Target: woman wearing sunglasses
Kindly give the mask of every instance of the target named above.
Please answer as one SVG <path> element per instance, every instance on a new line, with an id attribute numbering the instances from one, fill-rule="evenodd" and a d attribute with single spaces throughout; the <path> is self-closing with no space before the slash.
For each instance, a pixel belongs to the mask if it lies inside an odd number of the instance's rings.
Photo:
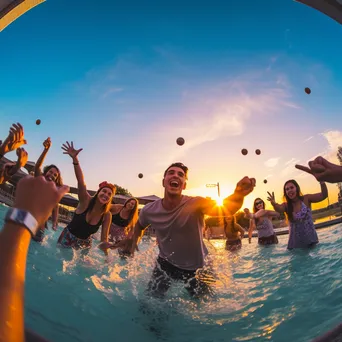
<path id="1" fill-rule="evenodd" d="M 265 203 L 261 198 L 256 198 L 253 205 L 253 214 L 250 213 L 249 209 L 244 209 L 247 218 L 250 218 L 250 224 L 248 234 L 249 239 L 249 243 L 251 243 L 252 234 L 255 228 L 257 229 L 258 235 L 258 244 L 263 245 L 278 244 L 278 239 L 274 230 L 272 222 L 272 217 L 279 217 L 279 213 L 275 211 L 265 210 Z"/>

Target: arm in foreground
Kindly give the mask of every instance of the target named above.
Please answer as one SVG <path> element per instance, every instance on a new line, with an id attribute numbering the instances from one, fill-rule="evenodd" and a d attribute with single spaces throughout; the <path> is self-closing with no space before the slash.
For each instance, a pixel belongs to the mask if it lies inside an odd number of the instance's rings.
<path id="1" fill-rule="evenodd" d="M 308 167 L 301 165 L 295 165 L 296 168 L 303 171 L 313 175 L 318 181 L 322 182 L 335 183 L 342 182 L 342 166 L 331 163 L 324 158 L 320 156 L 311 161 L 308 163 Z"/>
<path id="2" fill-rule="evenodd" d="M 205 214 L 211 216 L 222 216 L 222 210 L 224 215 L 225 216 L 234 215 L 242 206 L 245 197 L 252 192 L 256 184 L 256 180 L 253 178 L 245 177 L 239 181 L 236 186 L 234 193 L 223 200 L 223 208 L 217 206 L 213 200 L 201 197 L 198 203 L 200 210 Z"/>
<path id="3" fill-rule="evenodd" d="M 16 223 L 6 222 L 0 236 L 0 260 L 7 260 L 0 263 L 0 342 L 11 341 L 22 342 L 25 340 L 24 333 L 24 288 L 25 282 L 26 262 L 29 244 L 31 239 L 31 233 L 23 226 Z M 13 207 L 19 209 L 29 212 L 37 220 L 37 226 L 43 225 L 48 218 L 54 206 L 59 202 L 62 197 L 69 189 L 65 186 L 57 189 L 54 183 L 48 182 L 42 177 L 35 178 L 28 176 L 20 180 L 17 185 L 15 201 Z"/>

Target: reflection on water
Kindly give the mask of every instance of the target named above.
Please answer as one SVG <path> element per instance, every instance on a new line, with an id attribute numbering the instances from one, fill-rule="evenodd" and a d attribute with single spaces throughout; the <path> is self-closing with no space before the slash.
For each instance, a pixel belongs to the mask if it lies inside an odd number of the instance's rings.
<path id="1" fill-rule="evenodd" d="M 224 240 L 212 240 L 207 244 L 210 252 L 210 263 L 217 276 L 215 287 L 216 295 L 212 300 L 197 301 L 190 299 L 182 283 L 174 283 L 164 300 L 157 300 L 146 297 L 145 292 L 157 254 L 157 248 L 153 241 L 143 243 L 134 259 L 122 260 L 114 250 L 107 258 L 96 247 L 85 257 L 78 252 L 56 248 L 56 241 L 60 232 L 49 231 L 47 238 L 42 244 L 32 243 L 29 251 L 26 290 L 26 320 L 29 327 L 52 341 L 111 341 L 117 338 L 126 341 L 236 341 L 308 341 L 331 328 L 342 320 L 342 260 L 341 256 L 342 238 L 342 224 L 319 232 L 320 244 L 315 249 L 290 252 L 286 250 L 287 236 L 281 236 L 278 245 L 263 247 L 257 246 L 257 239 L 253 239 L 251 244 L 245 239 L 241 250 L 235 253 L 224 251 Z"/>

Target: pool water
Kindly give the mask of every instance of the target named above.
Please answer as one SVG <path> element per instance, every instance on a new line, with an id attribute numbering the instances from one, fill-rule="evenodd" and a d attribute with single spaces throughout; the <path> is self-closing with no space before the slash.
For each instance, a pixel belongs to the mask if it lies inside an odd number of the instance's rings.
<path id="1" fill-rule="evenodd" d="M 216 298 L 202 301 L 191 300 L 180 283 L 173 285 L 164 301 L 145 297 L 145 291 L 157 254 L 157 248 L 153 240 L 144 241 L 134 259 L 121 260 L 115 251 L 111 251 L 108 259 L 96 247 L 86 256 L 70 250 L 59 250 L 55 245 L 61 230 L 54 232 L 50 230 L 42 244 L 31 242 L 27 268 L 25 308 L 27 327 L 53 342 L 142 341 L 185 341 L 207 342 L 212 341 L 248 341 L 305 342 L 321 335 L 342 321 L 342 224 L 318 231 L 320 243 L 316 248 L 309 250 L 286 251 L 287 235 L 280 236 L 278 246 L 259 247 L 255 238 L 250 245 L 245 238 L 241 251 L 234 253 L 224 251 L 224 240 L 210 240 L 207 244 L 210 254 L 210 262 L 218 278 L 215 286 Z M 0 205 L 0 220 L 2 224 L 6 207 Z"/>

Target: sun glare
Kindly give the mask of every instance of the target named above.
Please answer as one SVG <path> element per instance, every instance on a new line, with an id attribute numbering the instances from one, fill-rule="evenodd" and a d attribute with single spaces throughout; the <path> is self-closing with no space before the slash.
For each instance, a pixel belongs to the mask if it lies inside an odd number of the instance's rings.
<path id="1" fill-rule="evenodd" d="M 218 206 L 223 206 L 223 200 L 225 200 L 221 197 L 216 197 L 215 200 Z"/>

